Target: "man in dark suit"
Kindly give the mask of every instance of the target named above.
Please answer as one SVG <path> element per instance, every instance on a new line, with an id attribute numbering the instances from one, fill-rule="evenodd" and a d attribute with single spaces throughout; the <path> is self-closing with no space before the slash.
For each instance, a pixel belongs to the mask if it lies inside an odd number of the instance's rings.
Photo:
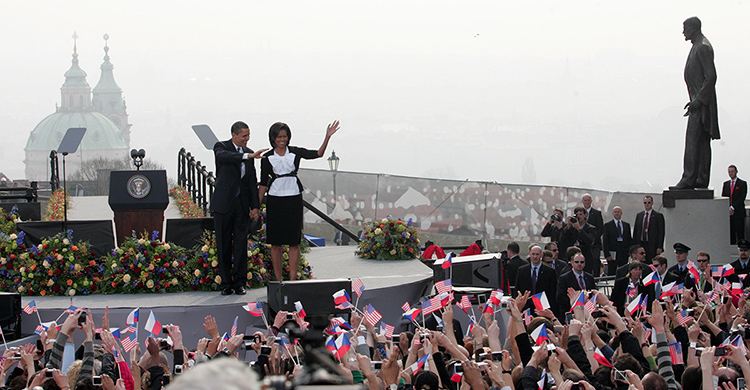
<path id="1" fill-rule="evenodd" d="M 636 215 L 633 232 L 633 236 L 634 244 L 639 244 L 643 246 L 646 251 L 646 260 L 649 261 L 656 255 L 663 253 L 664 249 L 665 229 L 665 220 L 663 214 L 659 213 L 653 209 L 653 198 L 647 195 L 643 199 L 644 207 L 644 211 L 640 212 Z"/>
<path id="2" fill-rule="evenodd" d="M 746 274 L 750 273 L 750 241 L 743 238 L 738 240 L 737 244 L 739 256 L 739 259 L 731 263 L 735 273 L 735 278 L 737 278 L 732 281 L 739 281 L 739 279 L 736 275 Z M 745 277 L 743 281 L 743 287 L 750 287 L 750 277 Z"/>
<path id="3" fill-rule="evenodd" d="M 587 214 L 583 207 L 578 206 L 574 210 L 575 216 L 569 218 L 568 222 L 561 234 L 561 247 L 568 248 L 574 246 L 578 247 L 582 252 L 586 258 L 586 271 L 594 275 L 599 276 L 600 270 L 600 261 L 598 257 L 594 258 L 592 247 L 595 243 L 596 231 L 596 227 L 587 222 Z"/>
<path id="4" fill-rule="evenodd" d="M 607 260 L 607 275 L 614 275 L 618 267 L 627 264 L 629 256 L 628 251 L 632 243 L 631 233 L 629 224 L 621 220 L 622 216 L 622 210 L 620 206 L 615 206 L 612 211 L 613 219 L 604 225 L 603 244 L 604 255 Z"/>
<path id="5" fill-rule="evenodd" d="M 745 238 L 744 232 L 745 218 L 746 215 L 745 200 L 747 193 L 747 182 L 741 179 L 737 178 L 737 169 L 735 165 L 729 165 L 728 170 L 730 180 L 723 183 L 722 197 L 729 197 L 730 227 L 730 243 L 733 245 L 737 243 L 737 240 Z"/>
<path id="6" fill-rule="evenodd" d="M 686 105 L 688 120 L 685 141 L 685 148 L 683 164 L 683 175 L 678 184 L 671 188 L 682 189 L 707 188 L 709 183 L 711 159 L 711 139 L 720 139 L 718 120 L 718 112 L 716 92 L 715 88 L 717 77 L 714 61 L 714 52 L 710 43 L 701 32 L 701 21 L 696 17 L 691 17 L 684 21 L 683 34 L 686 40 L 691 40 L 692 46 L 684 70 L 684 79 L 687 85 L 690 100 Z"/>
<path id="7" fill-rule="evenodd" d="M 529 263 L 519 256 L 520 248 L 518 242 L 511 242 L 506 246 L 507 255 L 509 259 L 506 264 L 505 271 L 506 276 L 507 274 L 507 279 L 510 284 L 514 284 L 516 280 L 517 276 L 517 272 L 520 267 Z M 513 295 L 515 296 L 515 287 L 513 287 L 512 290 Z"/>
<path id="8" fill-rule="evenodd" d="M 685 283 L 685 279 L 686 279 L 689 272 L 687 268 L 688 262 L 688 253 L 692 249 L 684 244 L 678 242 L 673 245 L 673 248 L 675 252 L 675 256 L 677 264 L 669 268 L 668 272 L 676 274 L 677 279 L 677 283 L 680 284 Z"/>
<path id="9" fill-rule="evenodd" d="M 534 246 L 530 251 L 530 264 L 522 266 L 518 269 L 515 284 L 516 291 L 522 294 L 529 290 L 532 295 L 545 292 L 553 312 L 559 317 L 557 312 L 558 308 L 556 304 L 556 296 L 557 278 L 555 270 L 543 264 L 542 259 L 543 254 L 542 248 L 538 246 Z M 534 308 L 532 300 L 529 300 L 526 308 Z"/>
<path id="10" fill-rule="evenodd" d="M 627 275 L 629 271 L 629 263 L 635 262 L 646 263 L 646 253 L 644 249 L 641 245 L 635 244 L 637 245 L 632 245 L 629 249 L 629 259 L 628 263 L 618 267 L 615 275 L 617 280 Z"/>
<path id="11" fill-rule="evenodd" d="M 545 244 L 542 259 L 543 263 L 548 266 L 554 269 L 558 278 L 561 275 L 568 270 L 570 270 L 565 268 L 570 268 L 568 262 L 559 258 L 559 252 L 557 244 L 552 242 Z"/>
<path id="12" fill-rule="evenodd" d="M 656 270 L 657 274 L 659 278 L 659 283 L 654 285 L 655 292 L 655 296 L 657 299 L 660 297 L 663 290 L 662 287 L 667 285 L 677 280 L 678 276 L 675 274 L 668 272 L 668 259 L 661 255 L 656 255 L 652 260 L 652 265 Z"/>
<path id="13" fill-rule="evenodd" d="M 586 264 L 585 254 L 581 253 L 576 253 L 572 258 L 571 262 L 572 270 L 562 275 L 558 280 L 556 297 L 559 309 L 561 313 L 567 313 L 571 308 L 570 299 L 568 295 L 568 290 L 572 289 L 576 291 L 585 290 L 591 290 L 596 289 L 596 284 L 593 275 L 584 271 Z"/>
<path id="14" fill-rule="evenodd" d="M 215 187 L 211 201 L 211 208 L 213 212 L 222 295 L 229 295 L 233 293 L 244 296 L 247 280 L 247 239 L 249 219 L 257 220 L 259 216 L 259 204 L 256 172 L 253 159 L 259 158 L 266 149 L 255 152 L 246 147 L 249 137 L 249 126 L 243 122 L 235 122 L 231 128 L 232 139 L 216 143 L 213 148 L 216 166 L 216 176 Z"/>
<path id="15" fill-rule="evenodd" d="M 645 264 L 634 262 L 629 265 L 629 272 L 628 276 L 616 280 L 611 294 L 610 299 L 620 315 L 623 315 L 626 307 L 638 294 L 644 294 L 648 296 L 647 300 L 649 308 L 655 296 L 654 284 L 645 287 L 642 280 Z M 628 287 L 631 287 L 632 291 L 628 295 Z"/>
<path id="16" fill-rule="evenodd" d="M 696 281 L 691 277 L 685 278 L 684 289 L 690 289 L 695 288 L 704 292 L 712 291 L 715 287 L 715 281 L 712 275 L 710 260 L 710 255 L 706 252 L 700 251 L 696 256 L 696 262 L 699 273 L 698 281 Z M 737 276 L 731 274 L 730 278 L 735 277 Z M 738 281 L 738 279 L 734 279 L 731 281 Z"/>
<path id="17" fill-rule="evenodd" d="M 602 249 L 602 239 L 604 226 L 604 222 L 602 212 L 592 207 L 593 197 L 587 193 L 583 195 L 581 200 L 587 216 L 587 222 L 597 228 L 594 238 L 594 242 L 591 247 L 593 258 L 598 263 L 600 263 L 600 257 Z"/>

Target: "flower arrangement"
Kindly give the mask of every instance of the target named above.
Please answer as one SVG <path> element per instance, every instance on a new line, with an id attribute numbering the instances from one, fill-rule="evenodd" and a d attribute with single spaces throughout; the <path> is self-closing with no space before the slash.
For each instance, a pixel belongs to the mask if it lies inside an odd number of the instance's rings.
<path id="1" fill-rule="evenodd" d="M 52 193 L 49 199 L 43 219 L 49 221 L 56 221 L 65 219 L 64 218 L 65 203 L 64 205 L 65 195 L 66 195 L 62 189 L 58 189 Z M 71 208 L 70 204 L 69 195 L 67 196 L 68 206 L 66 207 Z"/>
<path id="2" fill-rule="evenodd" d="M 174 199 L 183 218 L 204 218 L 205 216 L 204 210 L 194 202 L 187 190 L 181 186 L 175 186 L 169 190 L 169 195 Z"/>
<path id="3" fill-rule="evenodd" d="M 190 283 L 186 269 L 186 250 L 178 246 L 157 240 L 158 232 L 154 231 L 150 240 L 144 234 L 139 238 L 135 236 L 129 237 L 107 257 L 105 263 L 104 278 L 107 282 L 102 288 L 102 293 L 141 293 L 174 292 L 186 290 Z"/>
<path id="4" fill-rule="evenodd" d="M 363 234 L 363 239 L 359 244 L 356 254 L 360 257 L 367 259 L 388 260 L 399 260 L 414 259 L 419 256 L 419 234 L 413 226 L 411 219 L 405 222 L 400 219 L 394 219 L 389 216 L 379 221 L 374 222 L 369 226 L 364 227 Z"/>

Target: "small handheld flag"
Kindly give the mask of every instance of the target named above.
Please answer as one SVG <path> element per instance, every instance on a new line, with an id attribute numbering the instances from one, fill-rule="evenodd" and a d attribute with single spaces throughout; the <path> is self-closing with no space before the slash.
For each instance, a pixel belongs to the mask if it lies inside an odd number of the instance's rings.
<path id="1" fill-rule="evenodd" d="M 534 330 L 531 334 L 531 336 L 535 341 L 537 346 L 543 345 L 544 341 L 549 340 L 548 333 L 546 326 L 546 325 L 542 324 L 535 329 Z"/>
<path id="2" fill-rule="evenodd" d="M 230 331 L 230 336 L 233 337 L 237 334 L 237 330 L 238 316 L 236 316 L 234 320 L 233 324 Z"/>
<path id="3" fill-rule="evenodd" d="M 352 280 L 352 291 L 356 293 L 358 297 L 362 297 L 361 296 L 365 289 L 365 287 L 363 283 L 360 278 L 356 278 Z"/>
<path id="4" fill-rule="evenodd" d="M 447 269 L 451 267 L 452 267 L 452 258 L 453 254 L 451 251 L 444 260 L 441 265 L 442 269 Z"/>
<path id="5" fill-rule="evenodd" d="M 544 291 L 540 293 L 532 295 L 531 297 L 537 311 L 538 310 L 542 310 L 549 309 L 550 305 L 545 292 Z"/>
<path id="6" fill-rule="evenodd" d="M 301 302 L 302 301 L 295 301 L 294 304 L 299 317 L 303 319 L 305 318 L 306 314 Z"/>
<path id="7" fill-rule="evenodd" d="M 31 314 L 35 312 L 37 312 L 37 307 L 34 300 L 32 300 L 24 306 L 23 311 L 27 314 Z"/>
<path id="8" fill-rule="evenodd" d="M 158 335 L 162 330 L 162 326 L 157 319 L 154 314 L 153 311 L 150 311 L 149 317 L 145 325 L 145 330 L 146 330 L 155 335 Z"/>
<path id="9" fill-rule="evenodd" d="M 251 302 L 246 305 L 241 306 L 247 311 L 247 312 L 256 317 L 260 317 L 263 313 L 263 309 L 262 304 L 261 302 Z"/>
<path id="10" fill-rule="evenodd" d="M 368 324 L 372 326 L 374 326 L 382 319 L 382 315 L 374 308 L 372 304 L 368 304 L 364 311 L 364 317 Z"/>
<path id="11" fill-rule="evenodd" d="M 129 325 L 137 324 L 139 321 L 139 308 L 137 308 L 132 311 L 129 314 L 126 320 L 126 324 Z"/>
<path id="12" fill-rule="evenodd" d="M 334 302 L 336 304 L 341 304 L 344 302 L 351 301 L 351 299 L 349 295 L 345 289 L 343 289 L 338 291 L 333 294 Z"/>

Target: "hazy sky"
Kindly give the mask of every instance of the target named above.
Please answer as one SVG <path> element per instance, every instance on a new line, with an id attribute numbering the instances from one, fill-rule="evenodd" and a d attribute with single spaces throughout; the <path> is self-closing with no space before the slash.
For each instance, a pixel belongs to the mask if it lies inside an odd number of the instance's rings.
<path id="1" fill-rule="evenodd" d="M 738 165 L 741 177 L 750 177 L 750 158 L 747 152 L 750 113 L 748 109 L 750 9 L 746 1 L 565 1 L 277 1 L 64 1 L 4 2 L 0 24 L 3 40 L 0 100 L 0 170 L 13 178 L 24 177 L 23 152 L 30 131 L 59 104 L 64 72 L 70 67 L 73 31 L 77 31 L 80 63 L 93 89 L 99 79 L 104 33 L 108 34 L 115 79 L 124 92 L 132 130 L 131 147 L 143 149 L 175 175 L 178 147 L 184 146 L 213 168 L 212 153 L 204 150 L 189 126 L 206 123 L 224 140 L 233 121 L 244 120 L 251 126 L 250 148 L 268 147 L 267 130 L 276 121 L 288 122 L 293 132 L 292 144 L 317 149 L 329 122 L 339 118 L 343 127 L 328 146 L 341 158 L 340 170 L 518 183 L 530 180 L 521 173 L 525 163 L 533 163 L 537 183 L 624 190 L 658 191 L 677 182 L 681 174 L 686 120 L 682 108 L 688 99 L 682 71 L 691 45 L 681 35 L 683 19 L 698 15 L 717 56 L 719 118 L 722 140 L 713 142 L 712 186 L 719 188 L 730 162 Z M 303 167 L 327 169 L 325 159 L 303 163 Z"/>

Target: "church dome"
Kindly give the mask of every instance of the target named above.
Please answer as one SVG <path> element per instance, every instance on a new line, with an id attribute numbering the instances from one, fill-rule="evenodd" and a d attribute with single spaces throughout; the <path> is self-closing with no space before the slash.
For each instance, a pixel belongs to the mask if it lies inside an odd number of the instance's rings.
<path id="1" fill-rule="evenodd" d="M 29 151 L 36 150 L 45 151 L 56 150 L 68 128 L 82 127 L 87 129 L 78 150 L 124 149 L 128 149 L 128 145 L 117 125 L 105 116 L 97 112 L 63 112 L 59 111 L 44 118 L 31 132 L 25 150 Z"/>

